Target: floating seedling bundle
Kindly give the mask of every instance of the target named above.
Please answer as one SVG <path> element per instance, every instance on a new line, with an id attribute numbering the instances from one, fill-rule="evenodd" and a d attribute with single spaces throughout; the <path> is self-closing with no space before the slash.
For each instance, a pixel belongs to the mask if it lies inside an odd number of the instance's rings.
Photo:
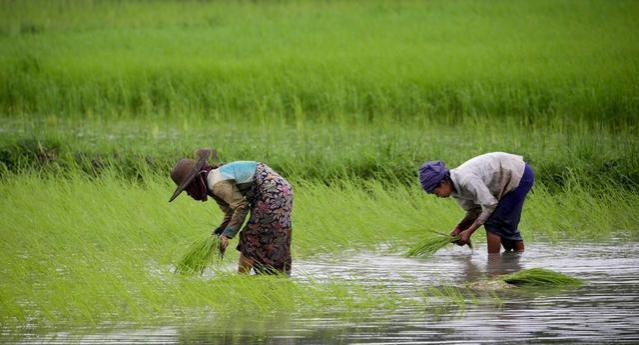
<path id="1" fill-rule="evenodd" d="M 218 257 L 221 261 L 223 253 L 220 251 L 219 246 L 220 241 L 218 236 L 212 235 L 203 240 L 199 240 L 193 243 L 185 255 L 180 260 L 177 264 L 175 272 L 183 274 L 201 274 L 207 266 L 213 263 Z"/>
<path id="2" fill-rule="evenodd" d="M 414 256 L 427 257 L 432 255 L 439 250 L 449 244 L 457 241 L 461 238 L 458 236 L 453 236 L 446 234 L 435 232 L 435 237 L 429 237 L 424 240 L 420 242 L 414 247 L 406 253 L 406 256 Z M 472 247 L 469 241 L 468 245 L 472 248 Z"/>
<path id="3" fill-rule="evenodd" d="M 539 268 L 533 268 L 506 275 L 500 277 L 500 279 L 507 283 L 520 287 L 551 287 L 555 288 L 564 287 L 573 287 L 581 284 L 581 280 L 571 277 L 561 273 Z"/>

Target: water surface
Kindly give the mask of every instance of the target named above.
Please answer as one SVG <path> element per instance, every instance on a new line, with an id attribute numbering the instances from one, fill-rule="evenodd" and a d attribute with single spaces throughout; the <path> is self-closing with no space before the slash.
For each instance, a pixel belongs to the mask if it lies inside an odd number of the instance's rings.
<path id="1" fill-rule="evenodd" d="M 89 335 L 79 329 L 47 334 L 26 334 L 19 342 L 23 344 L 229 344 L 447 344 L 516 343 L 620 343 L 639 344 L 639 243 L 631 243 L 622 245 L 574 244 L 550 245 L 535 243 L 528 246 L 526 254 L 489 256 L 483 250 L 472 252 L 467 249 L 451 246 L 428 259 L 413 259 L 395 255 L 349 252 L 338 255 L 323 255 L 308 259 L 295 261 L 292 279 L 304 281 L 310 278 L 321 281 L 342 280 L 385 286 L 377 293 L 394 292 L 409 299 L 417 291 L 426 291 L 427 287 L 447 285 L 463 286 L 467 281 L 537 267 L 554 270 L 582 279 L 585 283 L 576 289 L 530 293 L 501 291 L 491 298 L 480 297 L 459 307 L 443 308 L 436 313 L 425 310 L 423 305 L 406 306 L 394 311 L 360 315 L 356 318 L 343 318 L 326 311 L 317 311 L 317 317 L 275 316 L 265 321 L 239 320 L 246 327 L 216 327 L 215 320 L 197 326 L 173 325 L 147 328 L 131 325 L 102 331 L 93 329 Z"/>

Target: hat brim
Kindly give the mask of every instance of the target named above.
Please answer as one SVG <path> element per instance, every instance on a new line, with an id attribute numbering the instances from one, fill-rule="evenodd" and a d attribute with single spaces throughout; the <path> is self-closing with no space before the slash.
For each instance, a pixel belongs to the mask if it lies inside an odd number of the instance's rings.
<path id="1" fill-rule="evenodd" d="M 184 180 L 175 190 L 173 194 L 169 200 L 170 203 L 181 194 L 191 182 L 203 167 L 211 153 L 211 150 L 202 150 L 197 152 L 199 157 L 194 166 L 192 170 L 189 174 Z"/>

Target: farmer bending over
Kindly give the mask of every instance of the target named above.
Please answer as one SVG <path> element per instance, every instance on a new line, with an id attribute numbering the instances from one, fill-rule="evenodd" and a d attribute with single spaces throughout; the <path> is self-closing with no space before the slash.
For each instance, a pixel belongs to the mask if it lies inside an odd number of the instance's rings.
<path id="1" fill-rule="evenodd" d="M 225 164 L 209 165 L 206 160 L 212 154 L 217 158 L 215 151 L 208 149 L 201 149 L 197 151 L 198 160 L 180 159 L 171 172 L 171 177 L 178 186 L 168 202 L 174 200 L 184 189 L 191 198 L 204 202 L 208 196 L 212 197 L 224 213 L 222 224 L 212 232 L 220 237 L 220 248 L 223 252 L 228 245 L 228 240 L 233 238 L 239 231 L 239 241 L 236 249 L 240 252 L 239 273 L 249 273 L 252 268 L 257 273 L 283 273 L 290 275 L 292 259 L 290 254 L 291 234 L 291 216 L 293 197 L 291 185 L 287 181 L 265 164 L 253 161 L 238 161 Z M 240 229 L 249 211 L 251 217 L 240 232 Z"/>
<path id="2" fill-rule="evenodd" d="M 500 152 L 495 152 L 478 156 L 467 161 L 455 169 L 448 170 L 442 161 L 425 162 L 419 170 L 420 181 L 423 189 L 427 192 L 442 197 L 453 196 L 466 212 L 465 216 L 453 230 L 450 235 L 460 236 L 459 245 L 463 245 L 469 242 L 472 235 L 480 226 L 484 225 L 487 237 L 488 253 L 499 253 L 502 245 L 506 251 L 524 252 L 524 244 L 518 226 L 524 201 L 534 182 L 534 175 L 532 169 L 523 160 L 521 156 Z"/>

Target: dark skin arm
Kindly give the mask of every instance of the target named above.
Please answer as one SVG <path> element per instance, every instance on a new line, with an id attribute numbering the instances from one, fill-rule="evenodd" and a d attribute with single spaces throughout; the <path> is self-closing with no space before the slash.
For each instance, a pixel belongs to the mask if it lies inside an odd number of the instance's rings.
<path id="1" fill-rule="evenodd" d="M 481 225 L 474 222 L 471 226 L 464 230 L 460 232 L 459 232 L 458 236 L 460 236 L 460 240 L 455 243 L 461 246 L 466 245 L 472 246 L 471 245 L 470 239 L 472 235 Z"/>
<path id="2" fill-rule="evenodd" d="M 486 219 L 480 216 L 484 214 L 483 212 L 477 215 L 471 224 L 466 229 L 460 228 L 464 230 L 458 232 L 457 235 L 460 236 L 460 240 L 455 243 L 462 246 L 466 244 L 470 245 L 470 239 L 472 235 L 477 229 L 483 225 L 483 221 L 480 219 Z"/>
<path id="3" fill-rule="evenodd" d="M 454 243 L 461 246 L 468 245 L 472 248 L 470 238 L 472 235 L 481 225 L 476 224 L 476 220 L 479 215 L 479 212 L 467 212 L 466 216 L 464 217 L 450 233 L 451 236 L 459 236 L 462 238 Z"/>
<path id="4" fill-rule="evenodd" d="M 472 225 L 476 218 L 477 217 L 468 217 L 468 216 L 463 219 L 460 222 L 452 231 L 450 234 L 453 236 L 456 236 L 466 229 L 471 225 Z"/>

